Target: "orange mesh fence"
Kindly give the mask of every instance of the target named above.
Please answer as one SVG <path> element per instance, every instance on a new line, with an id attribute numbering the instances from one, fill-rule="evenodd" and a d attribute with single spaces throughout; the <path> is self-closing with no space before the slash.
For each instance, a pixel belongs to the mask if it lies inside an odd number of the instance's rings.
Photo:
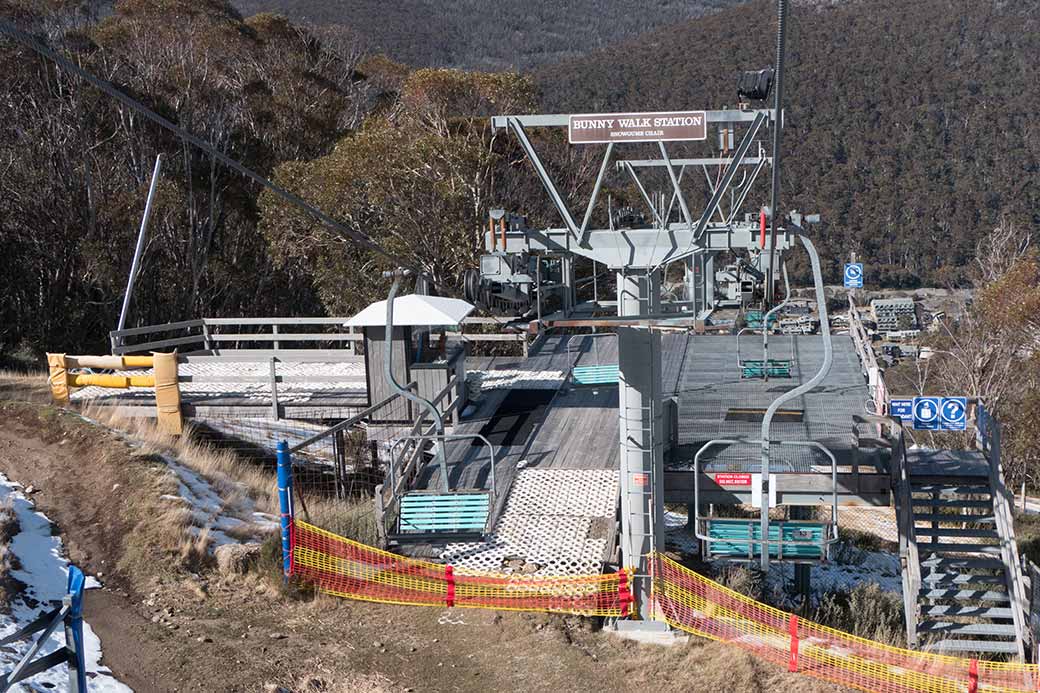
<path id="1" fill-rule="evenodd" d="M 662 556 L 654 559 L 654 602 L 658 615 L 672 626 L 698 636 L 737 645 L 788 669 L 861 690 L 882 693 L 975 693 L 979 691 L 1038 691 L 1038 665 L 981 661 L 901 649 L 847 634 L 806 620 L 755 601 L 693 572 Z"/>
<path id="2" fill-rule="evenodd" d="M 291 573 L 329 594 L 353 599 L 405 605 L 450 606 L 504 610 L 557 612 L 595 616 L 626 616 L 631 600 L 626 573 L 573 576 L 526 576 L 483 573 L 442 564 L 410 559 L 355 542 L 296 519 L 293 523 Z"/>

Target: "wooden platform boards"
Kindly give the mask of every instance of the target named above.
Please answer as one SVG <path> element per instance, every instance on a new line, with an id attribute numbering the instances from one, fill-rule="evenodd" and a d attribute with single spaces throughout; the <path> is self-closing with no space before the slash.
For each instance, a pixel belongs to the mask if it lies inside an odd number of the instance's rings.
<path id="1" fill-rule="evenodd" d="M 280 417 L 313 420 L 340 420 L 351 416 L 367 406 L 368 399 L 363 358 L 344 353 L 335 360 L 323 360 L 319 357 L 304 355 L 289 355 L 272 360 L 245 356 L 183 356 L 178 368 L 183 413 L 186 417 L 199 419 L 266 417 L 272 418 L 276 401 Z M 73 403 L 117 407 L 121 415 L 151 417 L 155 415 L 154 391 L 150 388 L 108 389 L 88 386 L 71 394 Z M 136 370 L 135 374 L 148 374 L 151 370 Z"/>

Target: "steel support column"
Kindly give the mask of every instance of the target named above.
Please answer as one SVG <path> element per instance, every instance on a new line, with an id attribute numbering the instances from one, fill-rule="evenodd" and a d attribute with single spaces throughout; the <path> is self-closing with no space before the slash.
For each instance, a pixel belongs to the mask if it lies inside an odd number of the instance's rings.
<path id="1" fill-rule="evenodd" d="M 619 413 L 621 508 L 621 541 L 622 563 L 636 571 L 633 587 L 638 612 L 645 620 L 648 616 L 651 590 L 649 553 L 663 546 L 663 476 L 664 422 L 661 413 L 661 333 L 644 328 L 620 327 L 618 331 L 619 377 Z M 660 271 L 629 270 L 618 273 L 618 315 L 623 316 L 653 314 L 660 310 Z"/>

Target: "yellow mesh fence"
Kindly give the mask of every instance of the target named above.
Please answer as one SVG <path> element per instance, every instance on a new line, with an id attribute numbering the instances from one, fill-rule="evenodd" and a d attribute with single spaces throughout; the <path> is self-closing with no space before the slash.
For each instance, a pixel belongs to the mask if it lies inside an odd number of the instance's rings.
<path id="1" fill-rule="evenodd" d="M 499 574 L 456 568 L 449 565 L 410 559 L 353 541 L 294 519 L 292 555 L 292 572 L 329 594 L 353 599 L 407 605 L 450 606 L 519 611 L 543 611 L 596 616 L 621 616 L 626 614 L 629 601 L 627 573 L 574 576 L 552 576 Z"/>
<path id="2" fill-rule="evenodd" d="M 812 622 L 753 600 L 683 567 L 666 557 L 657 555 L 654 560 L 653 600 L 657 615 L 674 627 L 699 636 L 740 646 L 765 659 L 815 677 L 861 690 L 882 693 L 907 692 L 936 693 L 1036 691 L 1040 679 L 1037 665 L 974 660 L 903 649 L 858 637 Z"/>

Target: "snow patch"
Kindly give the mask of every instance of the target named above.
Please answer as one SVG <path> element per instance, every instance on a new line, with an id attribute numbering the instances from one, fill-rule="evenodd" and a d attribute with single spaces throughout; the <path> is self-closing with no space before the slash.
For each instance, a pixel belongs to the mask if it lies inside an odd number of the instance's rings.
<path id="1" fill-rule="evenodd" d="M 0 474 L 0 503 L 9 504 L 19 524 L 19 532 L 11 540 L 7 548 L 20 567 L 10 572 L 11 576 L 25 585 L 25 590 L 12 599 L 9 612 L 0 614 L 0 638 L 9 635 L 53 608 L 65 595 L 68 576 L 68 563 L 60 537 L 54 534 L 52 524 L 20 490 L 20 486 Z M 89 690 L 93 693 L 132 693 L 132 689 L 115 679 L 110 670 L 101 664 L 102 652 L 100 640 L 85 620 L 83 626 L 86 670 Z M 67 665 L 61 665 L 38 674 L 22 682 L 20 690 L 38 692 L 64 690 L 68 682 Z M 0 670 L 7 671 L 13 668 L 35 640 L 36 635 L 27 640 L 21 640 L 0 648 Z M 60 627 L 47 640 L 37 657 L 46 655 L 64 647 L 64 631 Z M 87 588 L 101 587 L 96 579 L 88 577 L 86 583 Z"/>
<path id="2" fill-rule="evenodd" d="M 543 371 L 508 369 L 488 371 L 468 371 L 467 376 L 467 385 L 471 394 L 474 398 L 481 392 L 502 389 L 558 389 L 565 380 L 565 373 L 560 370 L 547 370 Z"/>

